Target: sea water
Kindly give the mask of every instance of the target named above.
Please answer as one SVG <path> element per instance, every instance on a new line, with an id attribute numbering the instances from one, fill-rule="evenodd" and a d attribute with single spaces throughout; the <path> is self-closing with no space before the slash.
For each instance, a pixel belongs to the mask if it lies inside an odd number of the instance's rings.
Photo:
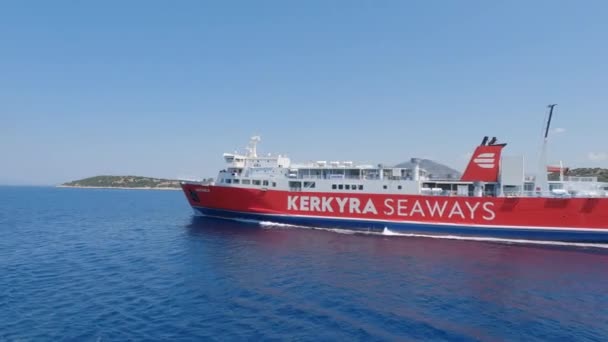
<path id="1" fill-rule="evenodd" d="M 176 191 L 81 189 L 34 187 L 0 187 L 0 341 L 54 340 L 95 341 L 150 340 L 190 341 L 205 340 L 516 340 L 526 341 L 567 340 L 608 340 L 608 248 L 598 245 L 535 243 L 516 241 L 462 239 L 450 235 L 442 238 L 391 234 L 368 234 L 278 225 L 271 222 L 240 222 L 195 218 L 183 195 Z"/>

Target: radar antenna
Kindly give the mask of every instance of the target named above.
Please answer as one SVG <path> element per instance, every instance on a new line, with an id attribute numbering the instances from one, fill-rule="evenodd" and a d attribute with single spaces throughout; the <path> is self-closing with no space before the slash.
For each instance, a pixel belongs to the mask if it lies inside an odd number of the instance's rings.
<path id="1" fill-rule="evenodd" d="M 261 141 L 261 137 L 259 136 L 252 136 L 250 139 L 249 145 L 246 148 L 248 152 L 248 157 L 253 158 L 257 158 L 257 144 Z"/>

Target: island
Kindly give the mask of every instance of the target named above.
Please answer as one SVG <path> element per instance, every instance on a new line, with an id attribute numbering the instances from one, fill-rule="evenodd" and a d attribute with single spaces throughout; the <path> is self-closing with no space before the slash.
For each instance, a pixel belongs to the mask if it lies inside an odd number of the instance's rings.
<path id="1" fill-rule="evenodd" d="M 180 180 L 136 176 L 119 176 L 101 175 L 64 183 L 57 187 L 89 188 L 105 188 L 128 189 L 143 189 L 166 190 L 180 190 Z"/>

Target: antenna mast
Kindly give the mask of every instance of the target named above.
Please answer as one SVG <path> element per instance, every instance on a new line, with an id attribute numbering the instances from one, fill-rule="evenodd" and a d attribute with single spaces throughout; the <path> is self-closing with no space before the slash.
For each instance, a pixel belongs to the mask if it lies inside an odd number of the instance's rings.
<path id="1" fill-rule="evenodd" d="M 558 104 L 551 104 L 547 107 L 551 109 L 550 110 L 547 123 L 545 132 L 544 139 L 547 140 L 550 127 L 553 113 L 554 107 Z"/>
<path id="2" fill-rule="evenodd" d="M 261 140 L 260 136 L 255 136 L 251 137 L 249 144 L 247 148 L 248 153 L 248 157 L 253 158 L 257 158 L 257 142 L 258 144 Z"/>
<path id="3" fill-rule="evenodd" d="M 539 168 L 537 176 L 536 185 L 536 191 L 540 193 L 541 197 L 544 192 L 549 191 L 547 172 L 547 151 L 548 135 L 552 118 L 554 107 L 558 104 L 551 104 L 547 106 L 549 109 L 549 115 L 547 120 L 541 152 L 539 163 Z"/>

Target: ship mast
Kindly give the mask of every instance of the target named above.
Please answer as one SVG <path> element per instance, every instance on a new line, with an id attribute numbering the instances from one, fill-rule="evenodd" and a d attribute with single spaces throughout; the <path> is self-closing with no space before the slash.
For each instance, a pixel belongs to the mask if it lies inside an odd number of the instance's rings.
<path id="1" fill-rule="evenodd" d="M 552 118 L 554 107 L 558 104 L 551 104 L 547 106 L 549 109 L 549 113 L 545 129 L 542 145 L 541 153 L 539 162 L 539 168 L 537 176 L 536 185 L 536 191 L 542 194 L 549 190 L 548 184 L 547 169 L 547 152 L 548 136 Z"/>
<path id="2" fill-rule="evenodd" d="M 550 110 L 546 127 L 544 138 L 545 142 L 547 141 L 548 137 L 548 135 L 552 118 L 554 107 L 558 104 L 551 104 L 547 107 L 551 109 Z"/>
<path id="3" fill-rule="evenodd" d="M 261 140 L 260 136 L 255 136 L 251 137 L 249 144 L 246 149 L 247 149 L 248 153 L 247 157 L 252 158 L 257 158 L 257 145 Z"/>

